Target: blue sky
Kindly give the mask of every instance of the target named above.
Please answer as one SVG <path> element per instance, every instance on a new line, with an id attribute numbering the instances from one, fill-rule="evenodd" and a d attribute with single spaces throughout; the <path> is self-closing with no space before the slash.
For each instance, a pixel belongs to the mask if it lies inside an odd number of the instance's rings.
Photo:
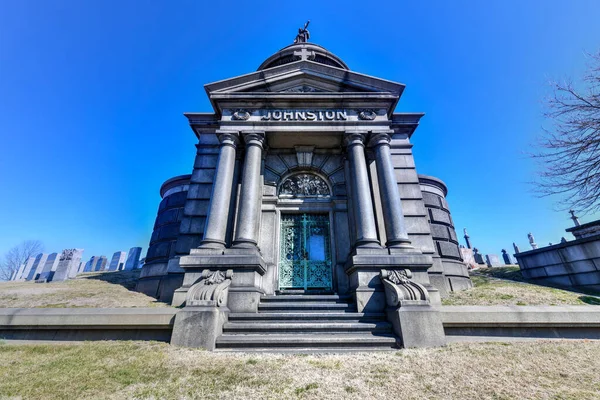
<path id="1" fill-rule="evenodd" d="M 441 177 L 450 186 L 448 198 L 459 235 L 467 227 L 474 245 L 484 252 L 498 254 L 514 242 L 527 249 L 527 232 L 533 232 L 538 244 L 557 243 L 571 224 L 567 213 L 554 211 L 552 200 L 535 198 L 527 182 L 534 178 L 535 166 L 526 155 L 545 122 L 541 115 L 549 80 L 580 76 L 585 70 L 585 53 L 600 49 L 600 1 L 476 1 L 304 2 L 105 1 L 3 1 L 0 10 L 0 255 L 24 239 L 40 239 L 48 252 L 75 247 L 85 248 L 84 258 L 140 246 L 146 251 L 160 198 L 159 187 L 168 177 L 191 172 L 195 139 L 182 113 L 189 111 L 212 111 L 202 85 L 254 71 L 265 58 L 292 42 L 298 28 L 310 18 L 311 40 L 339 56 L 355 71 L 407 84 L 397 112 L 426 112 L 413 138 L 418 173 Z"/>

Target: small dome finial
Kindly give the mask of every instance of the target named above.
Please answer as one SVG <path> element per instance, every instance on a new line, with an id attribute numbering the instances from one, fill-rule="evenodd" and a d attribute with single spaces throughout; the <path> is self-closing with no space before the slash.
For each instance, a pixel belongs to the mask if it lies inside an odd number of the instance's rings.
<path id="1" fill-rule="evenodd" d="M 294 43 L 306 43 L 310 37 L 310 34 L 307 28 L 310 22 L 310 20 L 308 20 L 305 25 L 304 28 L 300 28 L 298 29 L 298 33 L 294 41 Z"/>

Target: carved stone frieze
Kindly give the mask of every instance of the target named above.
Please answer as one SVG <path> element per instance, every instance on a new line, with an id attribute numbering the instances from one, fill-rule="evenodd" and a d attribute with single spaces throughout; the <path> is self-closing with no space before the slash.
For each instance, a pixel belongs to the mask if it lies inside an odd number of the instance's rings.
<path id="1" fill-rule="evenodd" d="M 237 110 L 231 110 L 232 112 L 232 119 L 235 120 L 247 120 L 250 118 L 251 114 L 249 111 L 241 109 Z"/>
<path id="2" fill-rule="evenodd" d="M 376 118 L 377 114 L 374 110 L 370 109 L 367 109 L 363 110 L 357 110 L 358 112 L 358 116 L 360 120 L 373 120 Z"/>
<path id="3" fill-rule="evenodd" d="M 412 281 L 412 274 L 410 270 L 406 269 L 399 270 L 380 270 L 380 276 L 381 280 L 384 284 L 387 304 L 391 307 L 397 307 L 402 306 L 402 302 L 407 301 L 429 303 L 429 295 L 427 289 L 422 285 L 416 282 Z"/>
<path id="4" fill-rule="evenodd" d="M 233 270 L 222 271 L 222 270 L 213 271 L 207 270 L 202 271 L 201 280 L 193 285 L 189 290 L 187 294 L 186 306 L 213 306 L 222 307 L 227 305 L 227 301 L 228 289 L 231 284 L 231 280 L 233 275 Z"/>
<path id="5" fill-rule="evenodd" d="M 279 195 L 288 195 L 296 197 L 317 196 L 330 196 L 330 191 L 326 182 L 320 177 L 318 175 L 305 173 L 293 175 L 285 179 L 280 186 Z"/>

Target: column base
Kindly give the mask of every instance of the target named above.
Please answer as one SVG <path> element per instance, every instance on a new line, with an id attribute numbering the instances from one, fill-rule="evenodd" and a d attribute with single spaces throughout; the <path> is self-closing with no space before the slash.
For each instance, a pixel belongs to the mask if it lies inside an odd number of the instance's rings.
<path id="1" fill-rule="evenodd" d="M 174 306 L 184 305 L 188 289 L 194 284 L 201 279 L 202 271 L 206 269 L 213 270 L 233 270 L 232 284 L 229 288 L 228 301 L 228 307 L 231 312 L 257 312 L 260 298 L 264 293 L 261 287 L 262 277 L 266 272 L 266 264 L 258 249 L 254 248 L 231 248 L 222 250 L 210 249 L 191 249 L 190 255 L 181 257 L 180 266 L 185 270 L 185 274 L 182 287 L 175 291 L 172 304 Z"/>

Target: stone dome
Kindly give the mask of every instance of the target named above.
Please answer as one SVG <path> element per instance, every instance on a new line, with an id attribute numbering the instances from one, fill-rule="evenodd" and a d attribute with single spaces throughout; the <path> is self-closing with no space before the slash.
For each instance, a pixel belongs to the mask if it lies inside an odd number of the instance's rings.
<path id="1" fill-rule="evenodd" d="M 259 66 L 258 71 L 306 59 L 315 62 L 347 70 L 349 70 L 348 66 L 338 57 L 321 46 L 311 43 L 295 43 L 280 50 L 268 58 Z"/>

